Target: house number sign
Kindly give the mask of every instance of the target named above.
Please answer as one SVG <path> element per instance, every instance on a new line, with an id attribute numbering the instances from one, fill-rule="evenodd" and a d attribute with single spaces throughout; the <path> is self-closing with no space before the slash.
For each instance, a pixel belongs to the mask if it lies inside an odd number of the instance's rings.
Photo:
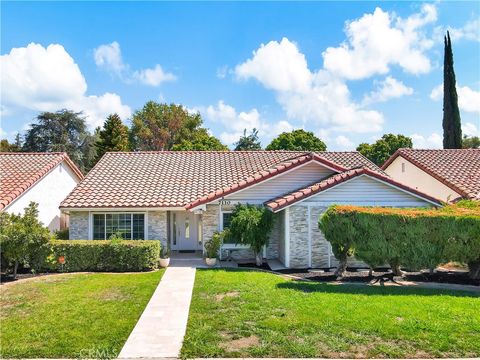
<path id="1" fill-rule="evenodd" d="M 227 200 L 220 200 L 219 203 L 221 205 L 230 205 L 231 203 L 231 201 Z"/>

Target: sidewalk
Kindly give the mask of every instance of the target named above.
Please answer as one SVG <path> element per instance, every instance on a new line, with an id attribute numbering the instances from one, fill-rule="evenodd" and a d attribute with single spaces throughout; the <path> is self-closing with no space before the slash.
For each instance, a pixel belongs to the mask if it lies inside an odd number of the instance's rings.
<path id="1" fill-rule="evenodd" d="M 144 358 L 178 358 L 181 348 L 186 329 L 196 270 L 195 265 L 189 266 L 181 266 L 172 266 L 167 269 L 153 295 L 136 325 L 119 354 L 118 358 L 123 359 L 129 358 L 133 359 Z"/>

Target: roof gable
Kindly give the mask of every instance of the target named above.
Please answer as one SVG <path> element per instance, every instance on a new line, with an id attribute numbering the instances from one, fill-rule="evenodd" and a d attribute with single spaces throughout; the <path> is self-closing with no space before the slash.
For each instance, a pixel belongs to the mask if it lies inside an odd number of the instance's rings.
<path id="1" fill-rule="evenodd" d="M 9 153 L 0 153 L 0 210 L 4 209 L 8 206 L 34 185 L 59 164 L 64 162 L 68 165 L 79 180 L 83 180 L 83 175 L 73 162 L 70 159 L 66 153 L 26 153 L 20 152 L 16 153 L 13 152 Z"/>
<path id="2" fill-rule="evenodd" d="M 480 200 L 480 149 L 454 149 L 432 150 L 404 149 L 399 149 L 388 159 L 382 167 L 383 170 L 387 169 L 392 162 L 399 156 L 410 162 L 428 174 L 452 189 L 456 192 L 467 198 Z"/>
<path id="3" fill-rule="evenodd" d="M 314 153 L 294 151 L 181 151 L 177 152 L 161 151 L 159 152 L 128 152 L 107 153 L 90 172 L 87 176 L 61 204 L 63 209 L 92 208 L 117 208 L 150 207 L 160 208 L 183 207 L 189 209 L 217 199 L 278 175 L 311 161 L 315 161 L 338 172 L 352 167 L 366 166 L 380 172 L 381 170 L 357 152 L 322 152 Z"/>
<path id="4" fill-rule="evenodd" d="M 265 205 L 275 212 L 279 211 L 298 202 L 303 201 L 318 194 L 322 194 L 345 183 L 353 180 L 361 176 L 367 176 L 377 181 L 380 181 L 388 185 L 396 188 L 413 196 L 424 200 L 435 205 L 441 205 L 441 201 L 397 182 L 386 176 L 376 172 L 374 172 L 366 168 L 359 169 L 355 169 L 332 175 L 306 187 L 298 189 L 292 192 L 265 202 Z"/>

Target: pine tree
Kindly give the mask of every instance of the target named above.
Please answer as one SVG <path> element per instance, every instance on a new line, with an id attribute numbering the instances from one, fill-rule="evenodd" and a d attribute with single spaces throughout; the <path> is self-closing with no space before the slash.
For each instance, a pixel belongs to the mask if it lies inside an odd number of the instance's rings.
<path id="1" fill-rule="evenodd" d="M 444 149 L 458 149 L 462 148 L 462 135 L 460 114 L 458 104 L 458 98 L 456 90 L 456 82 L 453 64 L 453 55 L 449 31 L 444 39 L 445 46 L 444 61 L 444 84 L 443 115 L 443 128 L 444 132 L 443 145 Z"/>
<path id="2" fill-rule="evenodd" d="M 96 143 L 97 151 L 96 157 L 96 161 L 100 160 L 100 159 L 106 152 L 115 151 L 129 151 L 129 140 L 128 127 L 122 123 L 120 117 L 116 114 L 110 114 L 107 118 L 99 134 L 99 139 Z"/>
<path id="3" fill-rule="evenodd" d="M 242 135 L 239 140 L 234 144 L 235 146 L 235 151 L 249 151 L 260 150 L 262 149 L 258 135 L 258 130 L 254 128 L 249 136 L 248 134 L 247 136 L 247 131 L 248 130 L 244 129 L 243 137 Z"/>

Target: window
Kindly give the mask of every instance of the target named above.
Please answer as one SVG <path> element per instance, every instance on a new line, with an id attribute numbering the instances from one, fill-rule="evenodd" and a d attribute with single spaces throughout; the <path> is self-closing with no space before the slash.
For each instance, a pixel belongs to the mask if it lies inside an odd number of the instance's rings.
<path id="1" fill-rule="evenodd" d="M 190 229 L 189 225 L 190 225 L 188 216 L 185 220 L 185 239 L 189 239 L 190 237 Z"/>
<path id="2" fill-rule="evenodd" d="M 173 229 L 172 227 L 173 239 L 173 245 L 176 245 L 177 243 L 177 235 L 176 231 L 177 226 L 176 221 L 176 215 L 177 214 L 173 213 L 173 219 L 172 223 Z"/>
<path id="3" fill-rule="evenodd" d="M 222 215 L 222 230 L 228 229 L 230 226 L 232 215 L 232 213 L 230 212 L 223 212 Z M 233 244 L 236 242 L 232 240 L 225 239 L 224 242 L 226 244 Z"/>
<path id="4" fill-rule="evenodd" d="M 228 229 L 230 226 L 231 219 L 232 217 L 232 213 L 224 213 L 226 212 L 222 213 L 222 219 L 223 229 Z"/>
<path id="5" fill-rule="evenodd" d="M 114 234 L 120 232 L 125 240 L 136 240 L 145 238 L 144 227 L 145 229 L 145 218 L 144 214 L 116 213 L 112 213 L 108 214 L 93 214 L 93 240 L 105 240 Z"/>

